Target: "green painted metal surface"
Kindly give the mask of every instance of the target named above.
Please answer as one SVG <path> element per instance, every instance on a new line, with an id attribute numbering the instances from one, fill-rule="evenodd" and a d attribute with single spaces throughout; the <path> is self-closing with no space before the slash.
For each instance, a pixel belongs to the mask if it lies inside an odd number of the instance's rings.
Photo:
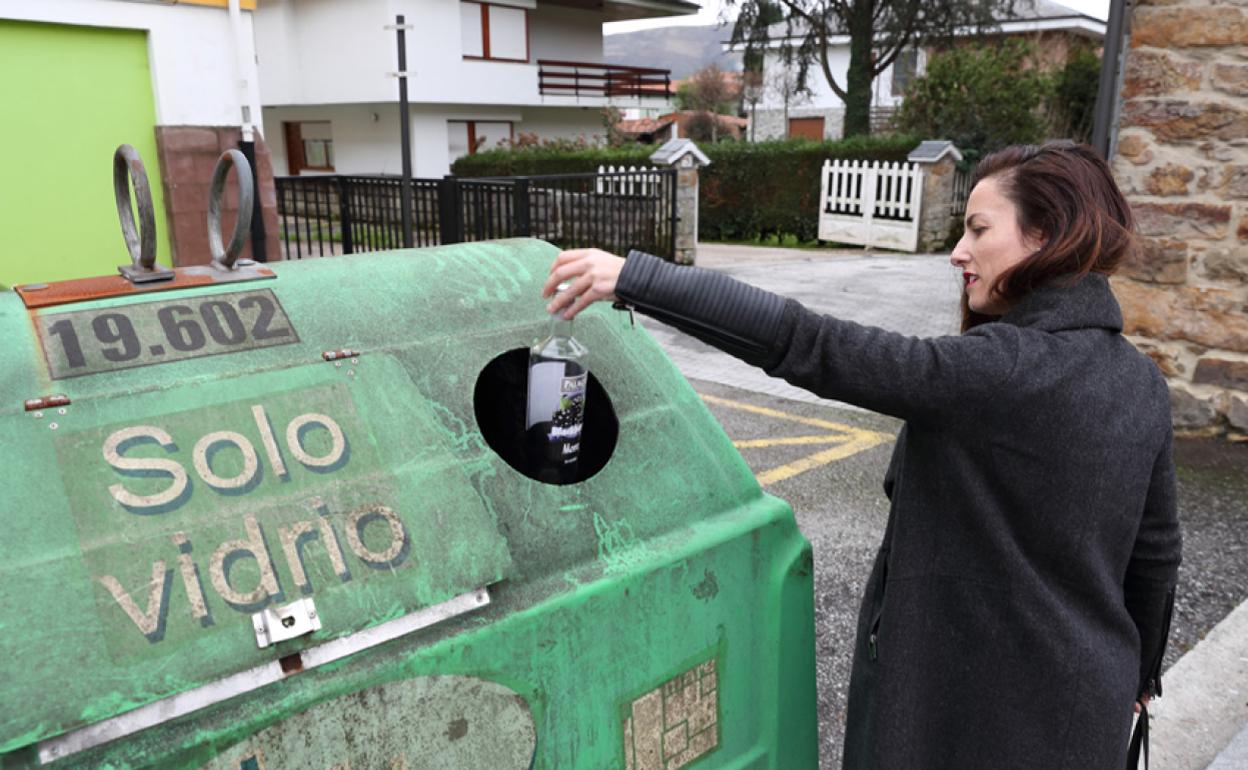
<path id="1" fill-rule="evenodd" d="M 590 368 L 608 393 L 619 424 L 618 444 L 602 472 L 579 484 L 551 487 L 518 474 L 487 446 L 477 426 L 472 397 L 477 375 L 495 356 L 531 343 L 547 329 L 538 289 L 557 250 L 539 241 L 515 240 L 275 265 L 276 280 L 98 300 L 29 312 L 13 292 L 0 296 L 0 459 L 9 469 L 1 531 L 7 555 L 0 568 L 0 767 L 34 764 L 39 742 L 102 723 L 300 650 L 305 652 L 487 585 L 490 605 L 60 760 L 57 765 L 132 767 L 420 767 L 419 746 L 467 758 L 475 745 L 518 746 L 531 719 L 533 766 L 541 768 L 815 767 L 816 733 L 811 555 L 786 503 L 764 494 L 705 406 L 646 333 L 621 314 L 597 306 L 578 318 L 576 334 L 591 350 Z M 210 313 L 233 350 L 167 361 L 151 350 L 194 334 L 153 320 L 176 300 L 194 312 L 173 314 L 211 337 L 205 297 L 235 303 L 252 292 L 272 292 L 295 341 L 252 346 L 255 317 L 242 318 L 246 334 L 233 334 L 218 304 Z M 48 333 L 50 316 L 70 313 L 86 361 L 132 356 L 137 366 L 53 379 L 44 351 L 66 336 Z M 250 614 L 312 596 L 323 628 L 266 649 L 257 647 Z M 23 400 L 55 393 L 71 396 L 65 411 L 25 412 Z M 328 363 L 321 352 L 342 348 L 361 355 Z M 50 356 L 63 373 L 70 361 L 63 350 Z M 136 319 L 131 342 L 117 316 Z"/>

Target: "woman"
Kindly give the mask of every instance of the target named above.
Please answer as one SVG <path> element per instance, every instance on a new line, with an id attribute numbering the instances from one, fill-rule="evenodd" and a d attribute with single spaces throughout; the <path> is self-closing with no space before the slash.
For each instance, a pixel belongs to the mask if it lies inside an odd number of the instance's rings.
<path id="1" fill-rule="evenodd" d="M 617 299 L 825 398 L 845 401 L 905 420 L 883 484 L 892 509 L 861 608 L 850 685 L 844 755 L 845 768 L 1119 768 L 1126 764 L 1131 714 L 1161 690 L 1159 676 L 1180 557 L 1167 385 L 1155 366 L 1121 336 L 1122 316 L 1106 279 L 1133 247 L 1131 214 L 1105 163 L 1089 147 L 1059 142 L 1041 147 L 1012 147 L 989 156 L 977 167 L 962 237 L 950 258 L 964 278 L 963 335 L 920 340 L 812 313 L 801 305 L 712 272 L 679 267 L 635 251 L 627 261 L 594 249 L 561 252 L 543 292 L 572 281 L 548 306 L 570 318 L 592 301 Z"/>

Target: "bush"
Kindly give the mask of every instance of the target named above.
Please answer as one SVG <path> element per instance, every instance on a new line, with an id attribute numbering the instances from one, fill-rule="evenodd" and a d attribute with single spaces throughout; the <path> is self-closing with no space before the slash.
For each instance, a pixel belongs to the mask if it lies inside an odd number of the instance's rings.
<path id="1" fill-rule="evenodd" d="M 1089 46 L 1081 46 L 1072 51 L 1064 67 L 1055 75 L 1050 111 L 1050 131 L 1052 136 L 1071 139 L 1080 142 L 1089 142 L 1092 133 L 1101 66 L 1100 56 Z"/>
<path id="2" fill-rule="evenodd" d="M 704 148 L 713 165 L 702 170 L 700 180 L 699 237 L 708 240 L 757 240 L 790 236 L 804 242 L 816 239 L 822 164 L 828 159 L 902 161 L 919 141 L 909 136 L 854 137 L 846 140 L 823 142 L 791 140 L 750 143 L 718 143 Z"/>
<path id="3" fill-rule="evenodd" d="M 1040 108 L 1051 92 L 1049 78 L 1029 64 L 1030 47 L 1020 41 L 1010 41 L 999 46 L 962 46 L 934 54 L 929 61 L 926 73 L 912 82 L 897 116 L 897 125 L 901 130 L 931 138 L 948 139 L 960 148 L 972 148 L 988 153 L 1009 145 L 1039 143 L 1045 136 L 1045 121 Z"/>
<path id="4" fill-rule="evenodd" d="M 451 165 L 453 175 L 467 177 L 498 176 L 524 176 L 596 172 L 599 165 L 650 165 L 649 156 L 659 147 L 635 144 L 619 147 L 595 146 L 573 140 L 556 140 L 537 145 L 519 146 L 514 149 L 506 147 L 484 151 L 461 157 Z"/>
<path id="5" fill-rule="evenodd" d="M 700 146 L 712 162 L 700 175 L 699 237 L 708 240 L 749 240 L 794 238 L 805 243 L 817 238 L 818 199 L 820 191 L 820 168 L 827 159 L 903 161 L 919 140 L 909 135 L 886 135 L 822 142 L 795 140 L 760 142 L 724 142 Z M 637 145 L 618 148 L 592 147 L 571 152 L 550 147 L 492 150 L 460 158 L 451 169 L 458 176 L 511 176 L 594 172 L 599 165 L 650 166 L 649 157 L 657 147 Z"/>

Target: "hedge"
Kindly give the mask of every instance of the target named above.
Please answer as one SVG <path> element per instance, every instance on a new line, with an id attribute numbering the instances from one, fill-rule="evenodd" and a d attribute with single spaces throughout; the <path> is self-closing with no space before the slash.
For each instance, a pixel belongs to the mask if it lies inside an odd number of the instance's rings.
<path id="1" fill-rule="evenodd" d="M 723 142 L 699 145 L 712 162 L 700 175 L 699 237 L 708 240 L 755 240 L 771 236 L 792 236 L 803 242 L 816 240 L 821 165 L 828 159 L 903 161 L 919 140 L 907 135 L 890 135 L 823 142 L 792 140 L 757 142 Z M 492 150 L 461 158 L 451 168 L 458 176 L 506 176 L 593 172 L 601 165 L 649 165 L 649 156 L 657 147 L 639 145 L 619 148 L 591 148 L 572 152 L 547 148 L 526 148 L 518 150 Z"/>

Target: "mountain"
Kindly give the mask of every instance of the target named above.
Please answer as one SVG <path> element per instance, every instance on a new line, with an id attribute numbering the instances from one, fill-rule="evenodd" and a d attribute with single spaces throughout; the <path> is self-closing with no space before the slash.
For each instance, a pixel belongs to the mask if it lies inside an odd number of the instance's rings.
<path id="1" fill-rule="evenodd" d="M 603 36 L 604 60 L 608 63 L 642 67 L 651 67 L 671 70 L 671 79 L 683 79 L 711 63 L 717 63 L 723 70 L 736 71 L 742 68 L 741 53 L 724 53 L 721 44 L 731 36 L 731 27 L 705 26 L 672 26 Z"/>

